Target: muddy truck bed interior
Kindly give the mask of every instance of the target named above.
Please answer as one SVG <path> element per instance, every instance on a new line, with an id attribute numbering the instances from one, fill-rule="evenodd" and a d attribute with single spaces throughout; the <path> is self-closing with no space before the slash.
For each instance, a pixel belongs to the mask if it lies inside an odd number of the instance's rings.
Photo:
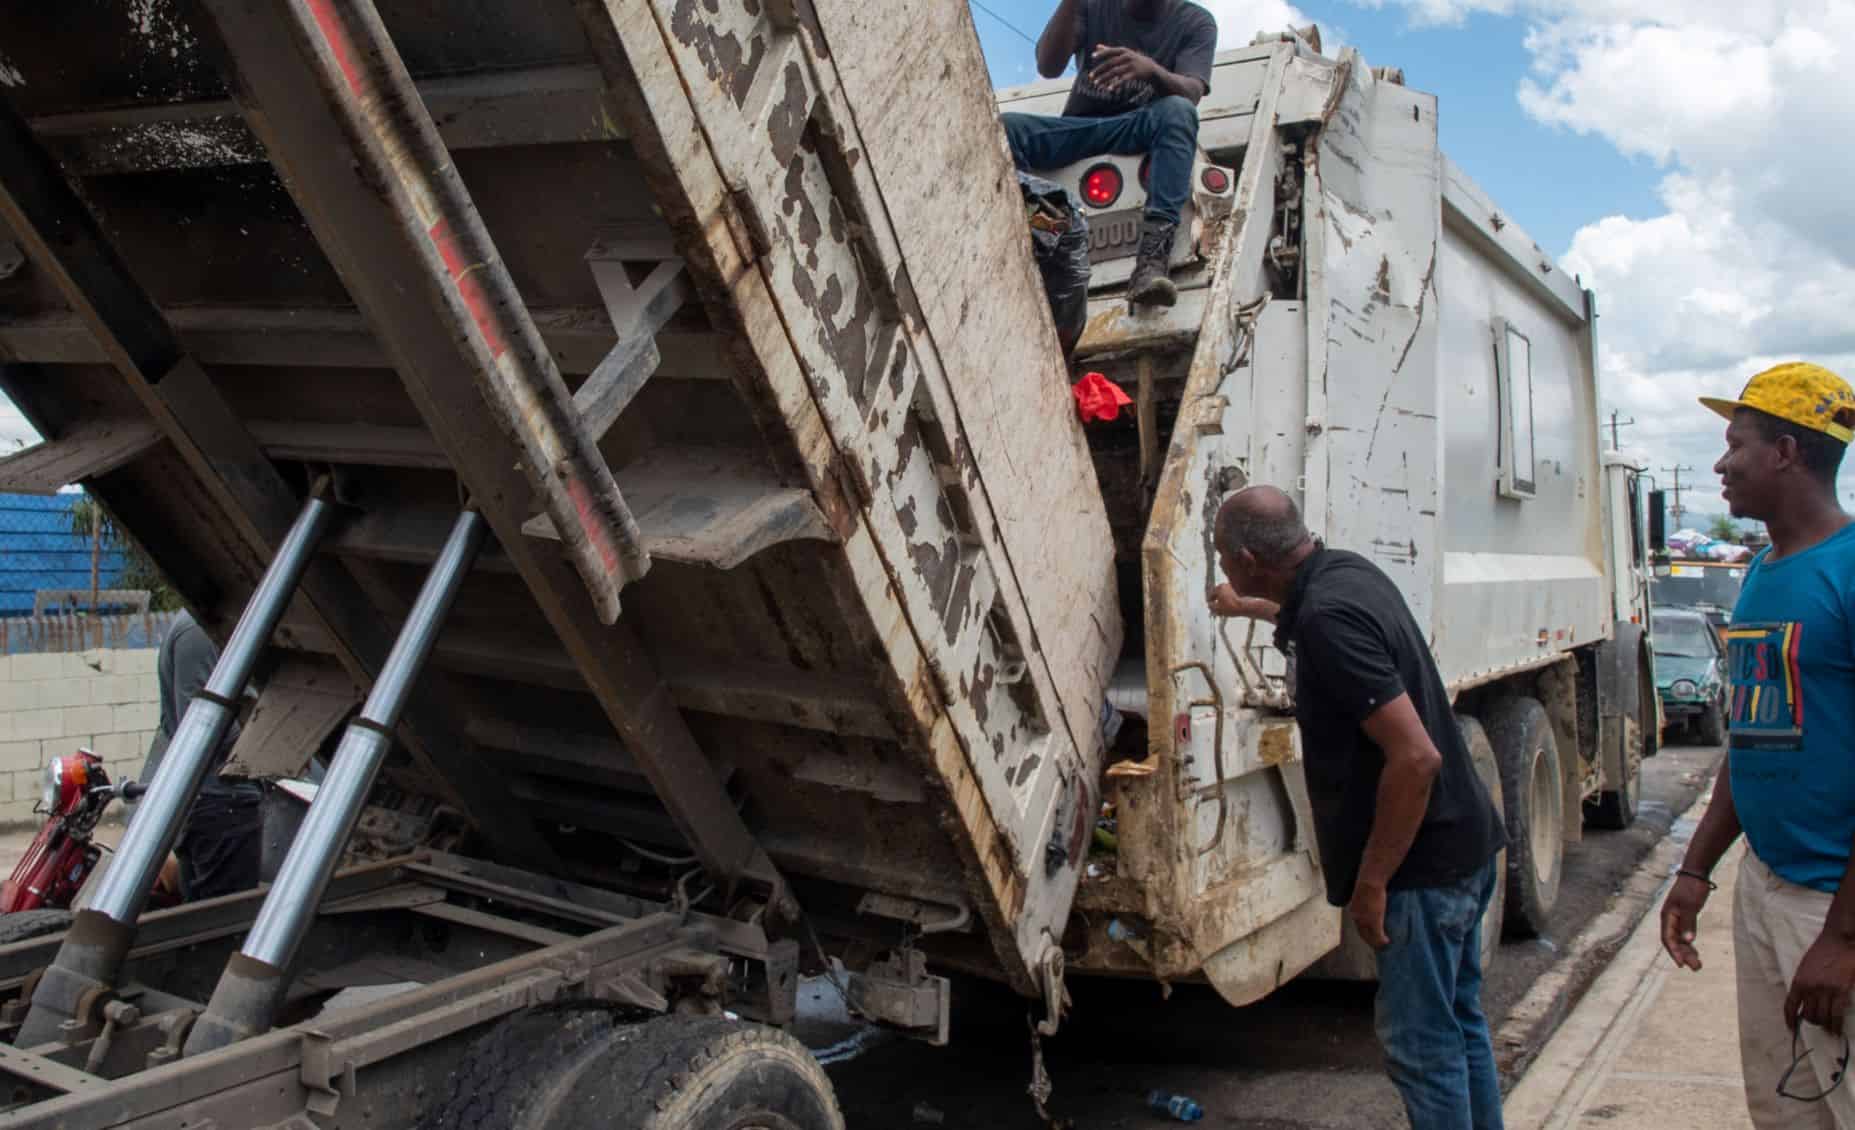
<path id="1" fill-rule="evenodd" d="M 0 283 L 0 383 L 47 440 L 0 465 L 5 490 L 82 483 L 151 554 L 222 646 L 263 605 L 265 569 L 282 591 L 231 771 L 267 778 L 295 775 L 390 672 L 410 686 L 372 725 L 383 765 L 367 808 L 347 821 L 361 845 L 453 844 L 500 864 L 796 935 L 802 919 L 837 948 L 930 935 L 936 958 L 1039 995 L 1060 969 L 1059 943 L 1099 804 L 1100 704 L 1121 640 L 1109 530 L 1027 244 L 1022 210 L 969 16 L 962 5 L 757 2 L 153 2 L 1 12 L 0 234 L 11 263 Z M 388 652 L 424 610 L 428 660 L 394 669 Z M 894 27 L 946 46 L 925 69 Z M 140 901 L 121 891 L 114 907 L 132 928 Z M 295 576 L 276 576 L 293 546 L 303 551 Z"/>

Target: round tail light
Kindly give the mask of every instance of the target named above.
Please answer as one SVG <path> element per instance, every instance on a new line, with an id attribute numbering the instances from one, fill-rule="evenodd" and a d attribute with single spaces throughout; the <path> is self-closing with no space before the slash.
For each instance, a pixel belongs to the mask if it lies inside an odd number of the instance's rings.
<path id="1" fill-rule="evenodd" d="M 1201 173 L 1201 183 L 1206 190 L 1215 194 L 1222 194 L 1229 190 L 1230 186 L 1229 176 L 1223 169 L 1208 165 Z"/>
<path id="2" fill-rule="evenodd" d="M 1105 163 L 1091 167 L 1084 175 L 1081 182 L 1081 191 L 1086 204 L 1098 209 L 1110 207 L 1119 199 L 1123 189 L 1123 178 L 1117 166 Z"/>

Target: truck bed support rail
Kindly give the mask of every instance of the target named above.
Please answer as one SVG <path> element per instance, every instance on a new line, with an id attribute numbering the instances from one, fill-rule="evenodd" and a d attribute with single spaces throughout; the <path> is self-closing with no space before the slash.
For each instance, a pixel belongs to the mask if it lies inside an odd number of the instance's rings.
<path id="1" fill-rule="evenodd" d="M 331 504 L 313 496 L 305 505 L 246 608 L 204 688 L 190 704 L 136 814 L 87 907 L 80 911 L 68 938 L 37 988 L 17 1044 L 24 1047 L 54 1039 L 65 1022 L 78 1018 L 83 997 L 113 985 L 150 890 L 222 742 L 257 661 L 294 594 L 305 569 L 329 523 Z"/>
<path id="2" fill-rule="evenodd" d="M 368 1 L 255 5 L 236 0 L 202 0 L 226 52 L 222 61 L 240 110 L 278 168 L 295 204 L 373 331 L 413 403 L 601 707 L 703 867 L 727 890 L 746 884 L 765 889 L 775 913 L 794 918 L 798 907 L 683 717 L 655 661 L 631 624 L 616 616 L 620 568 L 603 587 L 586 581 L 587 556 L 523 533 L 534 513 L 529 498 L 565 489 L 562 468 L 535 460 L 537 443 L 583 460 L 588 489 L 611 478 L 527 309 L 453 166 L 377 12 Z M 381 165 L 389 153 L 407 154 L 411 145 L 425 160 L 411 174 L 443 180 L 438 199 L 465 251 L 468 273 L 451 273 L 419 227 L 399 165 Z M 553 499 L 544 509 L 556 529 L 578 537 L 588 526 L 612 528 L 606 544 L 617 546 L 616 517 L 594 505 L 564 514 Z M 479 324 L 458 295 L 463 284 L 487 289 L 477 308 L 493 325 Z M 345 70 L 330 46 L 330 35 L 359 46 Z M 383 85 L 364 98 L 351 83 L 362 72 Z M 397 92 L 376 116 L 361 109 L 385 89 Z M 499 359 L 485 342 L 491 328 L 504 349 Z"/>
<path id="3" fill-rule="evenodd" d="M 316 70 L 328 107 L 353 141 L 353 151 L 401 228 L 406 248 L 419 260 L 428 298 L 436 304 L 479 388 L 514 423 L 528 478 L 606 624 L 619 616 L 619 590 L 648 571 L 650 560 L 640 530 L 591 434 L 584 427 L 555 364 L 374 5 L 364 0 L 339 4 L 321 0 L 296 0 L 285 5 L 306 61 Z"/>
<path id="4" fill-rule="evenodd" d="M 391 736 L 411 688 L 431 654 L 444 621 L 486 535 L 486 523 L 473 509 L 460 514 L 404 625 L 358 717 L 348 727 L 334 755 L 326 777 L 240 951 L 231 957 L 206 1010 L 188 1036 L 185 1055 L 209 1051 L 269 1029 L 289 984 L 288 971 L 392 743 Z"/>

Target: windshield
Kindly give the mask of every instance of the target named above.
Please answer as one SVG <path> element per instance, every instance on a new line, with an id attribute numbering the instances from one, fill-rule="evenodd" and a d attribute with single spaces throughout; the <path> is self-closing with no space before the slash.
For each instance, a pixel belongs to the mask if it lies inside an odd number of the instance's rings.
<path id="1" fill-rule="evenodd" d="M 1710 659 L 1715 657 L 1712 629 L 1703 621 L 1689 616 L 1658 618 L 1653 624 L 1655 655 L 1679 658 Z"/>
<path id="2" fill-rule="evenodd" d="M 1652 593 L 1655 603 L 1667 605 L 1688 605 L 1709 604 L 1730 610 L 1736 602 L 1743 580 L 1745 569 L 1733 567 L 1708 567 L 1692 564 L 1675 564 L 1668 576 L 1657 577 L 1652 580 Z"/>

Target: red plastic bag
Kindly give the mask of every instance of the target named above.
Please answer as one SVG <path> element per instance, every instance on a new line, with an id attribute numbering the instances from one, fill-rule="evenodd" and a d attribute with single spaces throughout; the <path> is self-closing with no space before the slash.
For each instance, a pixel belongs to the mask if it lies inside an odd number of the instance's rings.
<path id="1" fill-rule="evenodd" d="M 1118 418 L 1120 408 L 1133 404 L 1132 399 L 1118 386 L 1098 372 L 1088 372 L 1071 387 L 1081 420 L 1085 423 L 1095 420 L 1112 421 Z"/>

